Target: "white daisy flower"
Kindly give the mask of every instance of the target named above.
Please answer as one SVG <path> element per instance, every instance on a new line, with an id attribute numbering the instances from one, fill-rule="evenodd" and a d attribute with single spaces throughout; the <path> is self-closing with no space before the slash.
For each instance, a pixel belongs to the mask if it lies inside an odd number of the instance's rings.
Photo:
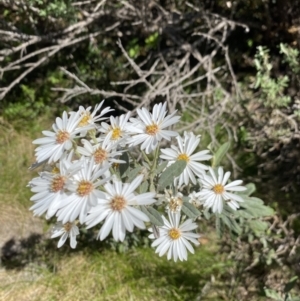
<path id="1" fill-rule="evenodd" d="M 201 235 L 191 232 L 191 231 L 197 228 L 197 224 L 192 221 L 192 219 L 187 219 L 183 224 L 179 225 L 180 221 L 180 212 L 176 212 L 168 211 L 169 221 L 163 216 L 164 226 L 158 227 L 159 231 L 159 236 L 156 240 L 154 234 L 149 235 L 149 238 L 154 239 L 154 241 L 151 246 L 153 247 L 157 247 L 155 252 L 162 256 L 168 251 L 167 256 L 168 261 L 172 258 L 176 262 L 178 258 L 182 261 L 187 260 L 187 249 L 194 254 L 194 250 L 190 242 L 196 245 L 200 244 L 198 240 L 197 240 Z M 150 228 L 149 231 L 153 231 Z"/>
<path id="2" fill-rule="evenodd" d="M 66 190 L 66 186 L 67 182 L 80 168 L 80 164 L 73 164 L 66 159 L 62 159 L 59 163 L 59 167 L 55 167 L 52 172 L 41 172 L 39 177 L 35 178 L 31 181 L 29 183 L 32 192 L 37 193 L 29 199 L 36 203 L 29 209 L 34 211 L 34 215 L 41 215 L 47 211 L 46 217 L 47 219 L 53 216 L 56 212 L 60 204 L 68 195 Z"/>
<path id="3" fill-rule="evenodd" d="M 47 137 L 37 139 L 33 141 L 33 144 L 40 144 L 40 146 L 35 149 L 37 160 L 37 162 L 41 162 L 47 160 L 49 164 L 58 161 L 63 155 L 67 151 L 71 150 L 73 140 L 78 133 L 85 131 L 86 127 L 82 128 L 78 128 L 78 124 L 80 123 L 81 119 L 80 112 L 72 114 L 69 119 L 66 112 L 64 110 L 62 118 L 57 117 L 56 120 L 52 127 L 55 132 L 49 131 L 41 131 Z"/>
<path id="4" fill-rule="evenodd" d="M 115 158 L 122 155 L 122 152 L 118 151 L 116 151 L 114 145 L 110 144 L 107 144 L 104 140 L 103 143 L 98 143 L 94 145 L 91 144 L 88 140 L 82 139 L 81 141 L 84 146 L 84 147 L 77 146 L 77 151 L 81 154 L 87 157 L 93 157 L 94 159 L 95 164 L 99 164 L 102 166 L 109 163 L 109 164 L 116 163 L 126 163 L 125 161 L 117 159 Z"/>
<path id="5" fill-rule="evenodd" d="M 116 144 L 120 144 L 124 147 L 130 135 L 128 128 L 128 124 L 129 126 L 128 120 L 130 116 L 130 112 L 129 112 L 125 115 L 121 115 L 118 117 L 110 116 L 110 124 L 103 122 L 101 123 L 101 127 L 97 130 L 100 130 L 98 131 L 105 134 L 104 141 L 105 143 L 114 145 Z"/>
<path id="6" fill-rule="evenodd" d="M 210 175 L 204 175 L 200 178 L 200 182 L 203 186 L 202 190 L 196 194 L 204 201 L 204 206 L 212 209 L 215 214 L 216 212 L 221 213 L 223 209 L 223 202 L 227 203 L 235 211 L 239 206 L 238 202 L 242 202 L 244 201 L 241 196 L 233 193 L 230 191 L 243 191 L 247 188 L 243 186 L 239 186 L 242 182 L 242 180 L 237 180 L 230 183 L 226 185 L 231 173 L 226 171 L 225 175 L 222 167 L 219 167 L 216 175 L 213 169 L 209 166 L 209 171 Z"/>
<path id="7" fill-rule="evenodd" d="M 174 131 L 166 130 L 164 129 L 178 122 L 181 116 L 174 116 L 176 113 L 176 111 L 170 115 L 166 116 L 167 112 L 166 107 L 167 103 L 166 102 L 163 104 L 161 103 L 154 106 L 151 114 L 146 108 L 137 109 L 137 113 L 140 119 L 132 118 L 129 120 L 133 123 L 129 128 L 132 133 L 137 133 L 129 140 L 132 146 L 135 146 L 141 144 L 141 150 L 145 150 L 148 155 L 152 151 L 157 147 L 159 141 L 163 139 L 170 141 L 170 139 L 178 135 L 178 133 Z"/>
<path id="8" fill-rule="evenodd" d="M 96 205 L 98 198 L 103 198 L 105 194 L 96 188 L 110 180 L 105 175 L 109 167 L 109 165 L 102 167 L 99 165 L 95 165 L 93 158 L 90 160 L 84 158 L 81 160 L 82 164 L 81 168 L 73 177 L 72 182 L 67 183 L 67 188 L 70 193 L 68 197 L 60 202 L 59 209 L 57 213 L 58 221 L 62 221 L 64 224 L 68 222 L 73 222 L 79 215 L 79 220 L 81 224 L 84 222 L 87 213 L 91 208 L 91 207 Z M 98 178 L 103 177 L 103 180 Z"/>
<path id="9" fill-rule="evenodd" d="M 162 155 L 159 157 L 169 161 L 169 165 L 173 164 L 177 160 L 183 160 L 187 162 L 186 167 L 179 177 L 174 180 L 177 181 L 178 179 L 178 184 L 179 188 L 182 184 L 188 185 L 190 179 L 193 184 L 196 184 L 196 180 L 195 175 L 199 177 L 200 175 L 205 173 L 208 168 L 207 166 L 197 161 L 201 161 L 208 160 L 212 158 L 208 150 L 204 150 L 193 154 L 195 150 L 200 142 L 200 136 L 195 136 L 191 131 L 190 133 L 184 132 L 184 140 L 179 136 L 176 137 L 178 143 L 178 147 L 172 145 L 171 148 L 161 149 Z"/>
<path id="10" fill-rule="evenodd" d="M 98 115 L 96 115 L 101 108 L 104 102 L 104 99 L 100 104 L 96 105 L 92 113 L 91 110 L 91 106 L 87 108 L 86 109 L 82 106 L 79 107 L 79 111 L 81 118 L 81 119 L 78 125 L 80 127 L 93 126 L 91 127 L 95 129 L 99 126 L 96 125 L 96 122 L 98 122 L 102 120 L 107 119 L 106 117 L 102 117 L 102 116 L 111 111 L 113 111 L 114 110 L 109 108 L 111 107 L 107 107 L 102 110 Z M 76 112 L 72 112 L 69 114 L 76 114 Z"/>
<path id="11" fill-rule="evenodd" d="M 61 236 L 60 240 L 58 242 L 57 247 L 59 248 L 64 244 L 68 237 L 70 238 L 70 244 L 71 248 L 75 249 L 77 244 L 76 237 L 78 234 L 79 236 L 79 230 L 75 223 L 72 223 L 68 222 L 65 224 L 61 224 L 63 223 L 59 222 L 53 227 L 52 232 L 53 233 L 51 237 L 51 238 L 55 238 Z"/>
<path id="12" fill-rule="evenodd" d="M 141 183 L 143 179 L 143 175 L 139 175 L 132 183 L 126 183 L 124 184 L 119 181 L 114 181 L 112 184 L 108 183 L 104 185 L 105 191 L 105 197 L 98 199 L 98 205 L 91 209 L 85 221 L 88 229 L 101 222 L 105 219 L 104 223 L 99 231 L 98 236 L 99 240 L 104 240 L 112 229 L 113 239 L 122 241 L 125 239 L 126 231 L 132 232 L 134 227 L 135 226 L 141 229 L 145 228 L 144 222 L 149 221 L 149 218 L 141 210 L 132 207 L 138 205 L 150 205 L 157 201 L 154 199 L 155 193 L 151 193 L 135 194 L 134 191 Z"/>

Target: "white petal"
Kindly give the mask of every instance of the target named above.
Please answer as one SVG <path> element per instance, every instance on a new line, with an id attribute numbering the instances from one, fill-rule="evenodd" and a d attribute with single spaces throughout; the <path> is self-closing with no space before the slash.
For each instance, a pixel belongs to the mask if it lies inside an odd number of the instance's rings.
<path id="1" fill-rule="evenodd" d="M 221 184 L 222 184 L 224 187 L 229 178 L 231 173 L 230 172 L 226 172 L 224 176 L 223 180 Z"/>
<path id="2" fill-rule="evenodd" d="M 194 254 L 194 250 L 192 246 L 188 241 L 189 240 L 187 240 L 183 237 L 181 237 L 181 239 L 186 248 L 193 254 Z"/>
<path id="3" fill-rule="evenodd" d="M 115 212 L 114 215 L 113 233 L 113 236 L 116 241 L 120 240 L 119 239 L 119 238 L 121 231 L 121 214 L 119 212 Z"/>
<path id="4" fill-rule="evenodd" d="M 134 227 L 134 226 L 129 214 L 128 215 L 126 210 L 122 210 L 121 213 L 124 224 L 126 228 L 129 232 L 132 232 Z"/>
<path id="5" fill-rule="evenodd" d="M 112 228 L 114 220 L 114 213 L 111 213 L 106 219 L 100 231 L 99 232 L 98 237 L 101 239 L 99 240 L 104 240 L 108 235 Z"/>
<path id="6" fill-rule="evenodd" d="M 59 248 L 64 244 L 68 237 L 68 233 L 66 232 L 65 232 L 60 239 L 57 245 L 58 249 Z"/>
<path id="7" fill-rule="evenodd" d="M 70 244 L 71 248 L 75 249 L 77 244 L 76 237 L 77 236 L 72 236 L 74 235 L 70 236 Z"/>
<path id="8" fill-rule="evenodd" d="M 160 257 L 164 255 L 167 251 L 169 248 L 171 244 L 171 242 L 169 241 L 165 241 L 164 243 L 160 244 L 161 245 L 157 248 L 156 252 L 160 254 L 159 255 Z"/>

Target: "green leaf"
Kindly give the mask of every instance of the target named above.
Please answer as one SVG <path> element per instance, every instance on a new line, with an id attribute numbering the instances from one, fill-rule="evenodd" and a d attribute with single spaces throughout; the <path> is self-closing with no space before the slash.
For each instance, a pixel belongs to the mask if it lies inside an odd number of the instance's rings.
<path id="1" fill-rule="evenodd" d="M 222 144 L 216 152 L 213 157 L 213 160 L 212 167 L 218 167 L 223 158 L 226 154 L 228 151 L 230 147 L 230 143 L 229 142 L 225 142 L 227 143 Z"/>
<path id="2" fill-rule="evenodd" d="M 222 237 L 224 232 L 223 230 L 224 230 L 222 226 L 222 222 L 219 216 L 216 216 L 216 231 L 219 238 L 221 238 Z"/>
<path id="3" fill-rule="evenodd" d="M 287 293 L 294 287 L 298 279 L 298 276 L 294 276 L 294 278 L 293 276 L 285 286 L 284 291 L 286 293 Z"/>
<path id="4" fill-rule="evenodd" d="M 189 217 L 193 219 L 194 218 L 196 218 L 201 214 L 199 210 L 194 207 L 193 205 L 188 202 L 183 202 L 181 210 Z"/>
<path id="5" fill-rule="evenodd" d="M 23 92 L 26 96 L 30 98 L 30 100 L 34 102 L 36 98 L 36 90 L 30 87 L 25 85 L 21 85 L 21 88 Z"/>
<path id="6" fill-rule="evenodd" d="M 129 174 L 126 174 L 128 178 L 129 183 L 130 182 L 136 178 L 139 173 L 142 169 L 142 166 L 139 166 L 133 169 L 129 172 L 127 173 Z"/>
<path id="7" fill-rule="evenodd" d="M 119 168 L 120 172 L 120 176 L 123 177 L 123 174 L 124 176 L 129 167 L 129 157 L 127 152 L 123 152 L 119 159 L 122 160 L 123 160 L 127 163 L 120 163 Z"/>
<path id="8" fill-rule="evenodd" d="M 178 177 L 183 171 L 185 169 L 187 162 L 184 160 L 178 160 L 167 168 L 166 169 L 161 175 L 158 182 L 162 189 L 163 189 L 167 186 L 172 184 L 174 180 L 174 178 Z"/>
<path id="9" fill-rule="evenodd" d="M 281 301 L 285 300 L 274 290 L 264 288 L 266 289 L 264 289 L 266 296 L 267 297 L 277 301 Z"/>
<path id="10" fill-rule="evenodd" d="M 157 226 L 163 226 L 164 224 L 163 220 L 160 213 L 152 207 L 150 207 L 140 206 L 142 212 L 146 214 L 149 218 L 151 223 Z"/>
<path id="11" fill-rule="evenodd" d="M 30 172 L 31 171 L 35 169 L 44 164 L 46 164 L 46 161 L 41 161 L 43 162 L 36 162 L 32 164 L 29 168 Z"/>

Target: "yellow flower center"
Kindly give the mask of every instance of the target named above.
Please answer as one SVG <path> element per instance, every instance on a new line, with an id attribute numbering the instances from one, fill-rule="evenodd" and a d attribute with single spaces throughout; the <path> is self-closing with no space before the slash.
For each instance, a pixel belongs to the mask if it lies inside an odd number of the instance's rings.
<path id="1" fill-rule="evenodd" d="M 159 129 L 158 125 L 154 124 L 146 126 L 146 132 L 147 134 L 152 136 L 156 135 L 159 130 Z"/>
<path id="2" fill-rule="evenodd" d="M 79 121 L 79 126 L 81 127 L 85 126 L 89 124 L 89 120 L 92 118 L 90 118 L 90 114 L 88 111 L 87 113 L 83 113 L 83 116 L 80 122 Z"/>
<path id="3" fill-rule="evenodd" d="M 189 162 L 190 159 L 188 155 L 183 153 L 184 154 L 180 154 L 177 158 L 177 160 L 182 160 L 188 162 Z"/>
<path id="4" fill-rule="evenodd" d="M 60 175 L 55 177 L 52 180 L 51 186 L 51 190 L 52 192 L 56 192 L 61 191 L 64 187 L 66 180 L 67 179 L 63 176 Z"/>
<path id="5" fill-rule="evenodd" d="M 112 133 L 111 140 L 117 140 L 121 138 L 121 134 L 122 132 L 120 128 L 118 127 L 112 129 Z"/>
<path id="6" fill-rule="evenodd" d="M 77 189 L 77 193 L 81 196 L 85 196 L 91 193 L 94 188 L 92 183 L 88 181 L 83 180 L 83 181 L 80 182 Z"/>
<path id="7" fill-rule="evenodd" d="M 108 156 L 107 151 L 101 148 L 98 148 L 94 153 L 94 157 L 96 165 L 97 164 L 99 164 L 103 162 L 107 159 Z"/>
<path id="8" fill-rule="evenodd" d="M 168 233 L 170 238 L 174 240 L 176 240 L 180 238 L 181 237 L 181 233 L 179 229 L 173 228 L 171 229 L 170 229 Z"/>
<path id="9" fill-rule="evenodd" d="M 68 140 L 69 140 L 70 136 L 70 134 L 66 131 L 59 131 L 56 135 L 56 142 L 59 144 L 61 144 Z"/>
<path id="10" fill-rule="evenodd" d="M 67 223 L 63 225 L 66 232 L 70 232 L 70 231 L 72 227 L 72 223 L 68 222 Z"/>
<path id="11" fill-rule="evenodd" d="M 224 191 L 224 186 L 220 184 L 216 184 L 212 189 L 216 194 L 222 194 Z"/>
<path id="12" fill-rule="evenodd" d="M 117 211 L 121 211 L 126 205 L 126 201 L 123 196 L 116 196 L 113 198 L 112 199 L 110 203 L 110 207 L 111 205 L 112 210 Z"/>

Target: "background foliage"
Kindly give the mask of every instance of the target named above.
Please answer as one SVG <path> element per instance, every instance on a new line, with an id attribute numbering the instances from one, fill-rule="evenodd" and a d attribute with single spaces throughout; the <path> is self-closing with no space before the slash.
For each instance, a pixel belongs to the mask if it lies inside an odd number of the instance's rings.
<path id="1" fill-rule="evenodd" d="M 0 5 L 0 96 L 1 132 L 1 177 L 9 189 L 1 189 L 2 205 L 8 210 L 11 200 L 21 211 L 28 207 L 29 192 L 23 188 L 25 167 L 30 165 L 32 149 L 12 155 L 12 151 L 30 143 L 31 137 L 37 138 L 39 132 L 50 125 L 50 120 L 67 107 L 75 108 L 79 105 L 93 105 L 105 98 L 107 104 L 115 107 L 117 114 L 142 105 L 150 106 L 161 101 L 168 101 L 169 110 L 179 109 L 182 113 L 181 130 L 192 130 L 202 135 L 203 144 L 211 142 L 212 151 L 227 141 L 231 141 L 230 153 L 223 161 L 235 176 L 256 184 L 256 194 L 276 211 L 275 215 L 252 224 L 250 228 L 241 227 L 239 239 L 228 239 L 229 233 L 225 233 L 218 250 L 219 266 L 206 271 L 207 276 L 198 289 L 186 287 L 180 292 L 174 275 L 170 296 L 179 300 L 186 298 L 218 298 L 222 300 L 255 300 L 269 298 L 275 300 L 296 300 L 299 291 L 294 276 L 299 276 L 299 213 L 300 155 L 299 150 L 300 88 L 299 44 L 300 40 L 300 0 L 250 0 L 232 1 L 212 0 L 192 1 L 171 0 L 149 1 L 143 0 L 79 1 L 1 0 Z M 1 244 L 3 267 L 8 268 L 7 262 L 13 260 L 14 248 L 21 248 L 20 244 L 8 246 L 9 236 Z M 22 254 L 25 265 L 19 263 L 24 269 L 30 261 L 43 269 L 43 259 L 47 266 L 48 255 L 38 251 L 42 258 L 38 263 Z M 146 242 L 141 234 L 139 244 L 132 237 L 122 252 L 143 247 Z M 181 273 L 177 268 L 163 266 L 168 272 Z M 77 254 L 78 260 L 94 262 L 93 256 L 86 259 Z M 73 260 L 61 254 L 57 262 Z M 49 272 L 48 276 L 54 284 L 60 281 Z M 210 292 L 217 287 L 217 297 Z M 200 264 L 202 253 L 195 260 Z M 212 233 L 211 227 L 202 232 Z M 40 240 L 35 240 L 34 246 L 39 245 Z M 210 243 L 216 247 L 215 239 Z"/>

